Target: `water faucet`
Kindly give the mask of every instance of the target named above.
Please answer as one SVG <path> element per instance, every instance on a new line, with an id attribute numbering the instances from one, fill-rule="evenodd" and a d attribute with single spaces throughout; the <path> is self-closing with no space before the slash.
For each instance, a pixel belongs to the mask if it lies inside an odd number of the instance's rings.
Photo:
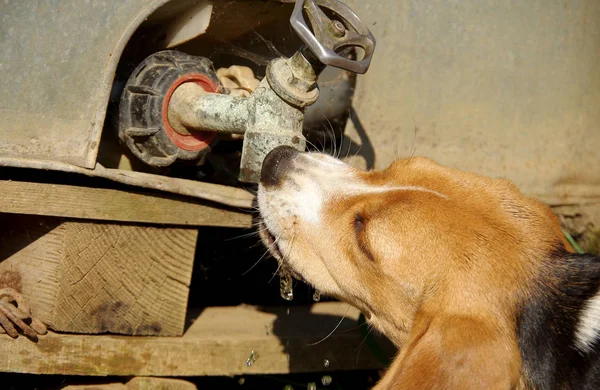
<path id="1" fill-rule="evenodd" d="M 276 58 L 268 64 L 265 77 L 248 97 L 240 97 L 208 92 L 196 83 L 183 83 L 173 92 L 168 105 L 168 120 L 175 131 L 181 134 L 188 134 L 199 131 L 235 134 L 243 134 L 244 138 L 240 167 L 239 181 L 253 183 L 258 182 L 264 157 L 277 146 L 286 145 L 304 151 L 306 146 L 306 140 L 302 133 L 304 109 L 315 102 L 319 96 L 317 80 L 320 73 L 327 65 L 362 74 L 368 70 L 375 47 L 375 39 L 366 26 L 349 7 L 336 0 L 297 0 L 290 19 L 291 26 L 305 44 L 290 58 Z M 323 9 L 327 10 L 332 17 L 327 16 Z M 305 12 L 310 25 L 306 23 Z"/>

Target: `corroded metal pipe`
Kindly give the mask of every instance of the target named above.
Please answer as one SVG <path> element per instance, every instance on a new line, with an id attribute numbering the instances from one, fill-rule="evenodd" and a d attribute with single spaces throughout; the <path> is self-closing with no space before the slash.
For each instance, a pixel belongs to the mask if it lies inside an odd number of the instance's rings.
<path id="1" fill-rule="evenodd" d="M 304 151 L 306 146 L 306 140 L 302 133 L 304 108 L 315 102 L 318 97 L 317 76 L 311 64 L 298 52 L 290 59 L 277 59 L 272 61 L 267 68 L 267 75 L 247 98 L 206 92 L 203 88 L 192 82 L 182 84 L 174 91 L 169 103 L 168 116 L 169 123 L 174 130 L 181 134 L 189 134 L 195 131 L 208 131 L 233 134 L 244 134 L 244 141 L 241 159 L 239 181 L 255 183 L 259 181 L 262 163 L 266 155 L 277 146 L 286 145 Z"/>
<path id="2" fill-rule="evenodd" d="M 205 92 L 203 87 L 191 82 L 183 84 L 174 91 L 169 103 L 168 120 L 173 129 L 182 134 L 189 134 L 194 131 L 208 131 L 233 134 L 242 134 L 246 131 L 250 116 L 248 108 L 249 99 L 241 97 L 234 97 L 227 95 Z"/>

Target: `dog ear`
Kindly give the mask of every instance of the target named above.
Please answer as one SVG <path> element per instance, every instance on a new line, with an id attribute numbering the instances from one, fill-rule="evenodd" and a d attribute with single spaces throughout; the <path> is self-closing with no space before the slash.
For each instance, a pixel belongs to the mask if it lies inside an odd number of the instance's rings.
<path id="1" fill-rule="evenodd" d="M 424 321 L 415 326 L 415 331 L 384 377 L 375 388 L 379 390 L 390 389 L 509 389 L 518 383 L 520 370 L 520 357 L 516 343 L 514 347 L 507 343 L 498 330 L 493 330 L 482 321 L 465 318 L 436 318 L 435 323 Z"/>

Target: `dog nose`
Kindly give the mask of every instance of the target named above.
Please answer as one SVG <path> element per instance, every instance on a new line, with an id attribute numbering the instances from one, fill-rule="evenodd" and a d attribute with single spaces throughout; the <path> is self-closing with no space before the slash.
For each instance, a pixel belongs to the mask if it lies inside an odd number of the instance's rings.
<path id="1" fill-rule="evenodd" d="M 268 153 L 263 162 L 261 174 L 261 183 L 266 186 L 276 186 L 280 184 L 283 175 L 291 169 L 294 157 L 300 154 L 299 151 L 289 146 L 279 146 Z"/>

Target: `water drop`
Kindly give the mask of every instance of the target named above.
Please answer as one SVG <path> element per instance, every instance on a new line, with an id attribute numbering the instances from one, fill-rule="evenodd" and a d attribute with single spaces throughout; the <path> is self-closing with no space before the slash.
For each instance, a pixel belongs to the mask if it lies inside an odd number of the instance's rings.
<path id="1" fill-rule="evenodd" d="M 325 386 L 329 386 L 332 382 L 332 377 L 328 375 L 326 375 L 321 378 L 321 383 Z"/>
<path id="2" fill-rule="evenodd" d="M 244 385 L 245 383 L 245 378 L 243 377 L 241 377 L 238 382 L 240 386 L 241 385 Z"/>
<path id="3" fill-rule="evenodd" d="M 258 356 L 257 355 L 255 352 L 256 351 L 251 351 L 251 352 L 249 356 L 246 361 L 246 365 L 247 367 L 251 367 L 256 361 Z"/>
<path id="4" fill-rule="evenodd" d="M 321 298 L 321 294 L 319 290 L 315 290 L 313 294 L 313 301 L 318 302 L 319 302 Z"/>
<path id="5" fill-rule="evenodd" d="M 286 310 L 286 315 L 289 315 L 290 314 L 290 310 L 288 307 Z"/>
<path id="6" fill-rule="evenodd" d="M 307 386 L 307 390 L 316 390 L 317 388 L 316 383 L 314 382 L 309 382 Z"/>
<path id="7" fill-rule="evenodd" d="M 327 368 L 330 366 L 330 361 L 328 359 L 324 359 L 324 367 Z"/>
<path id="8" fill-rule="evenodd" d="M 293 281 L 292 277 L 288 270 L 282 268 L 280 271 L 280 293 L 281 297 L 287 301 L 291 301 L 294 299 L 293 288 L 293 284 L 292 286 Z"/>
<path id="9" fill-rule="evenodd" d="M 283 389 L 284 390 L 294 390 L 293 386 L 288 384 L 289 385 L 285 385 Z"/>

